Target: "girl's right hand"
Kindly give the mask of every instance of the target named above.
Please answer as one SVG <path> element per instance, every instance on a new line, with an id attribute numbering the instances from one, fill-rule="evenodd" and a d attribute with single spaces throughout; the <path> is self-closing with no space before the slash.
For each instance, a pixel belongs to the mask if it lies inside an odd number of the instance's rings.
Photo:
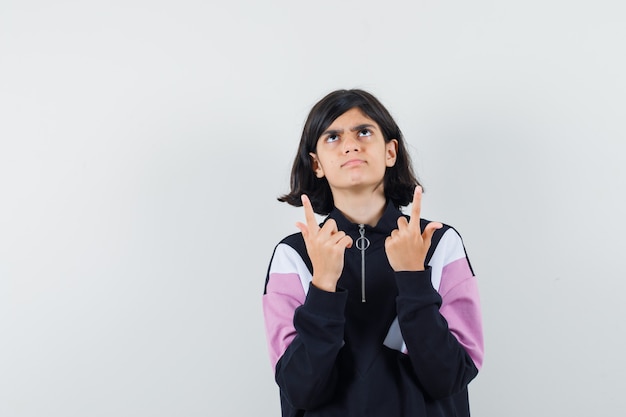
<path id="1" fill-rule="evenodd" d="M 307 252 L 311 260 L 313 268 L 313 275 L 312 282 L 317 288 L 331 292 L 335 292 L 337 283 L 343 270 L 345 249 L 350 248 L 353 243 L 353 239 L 344 232 L 337 229 L 336 222 L 332 219 L 328 219 L 320 229 L 316 219 L 310 201 L 307 196 L 303 194 L 301 198 L 305 214 L 306 224 L 299 222 L 295 223 L 302 233 L 306 246 Z"/>

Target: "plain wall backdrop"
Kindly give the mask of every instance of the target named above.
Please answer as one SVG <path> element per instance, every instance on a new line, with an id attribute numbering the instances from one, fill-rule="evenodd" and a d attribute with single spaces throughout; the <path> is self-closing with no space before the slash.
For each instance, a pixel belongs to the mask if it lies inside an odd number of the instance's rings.
<path id="1" fill-rule="evenodd" d="M 160 416 L 279 416 L 279 400 L 267 354 L 261 306 L 265 274 L 275 244 L 303 218 L 301 210 L 275 201 L 288 188 L 290 169 L 305 118 L 312 104 L 336 88 L 363 88 L 375 94 L 391 111 L 408 141 L 419 177 L 425 186 L 423 217 L 446 222 L 460 230 L 479 280 L 486 336 L 486 356 L 483 371 L 469 387 L 474 416 L 625 416 L 624 263 L 626 152 L 626 8 L 621 1 L 532 0 L 520 1 L 263 1 L 28 1 L 4 0 L 0 5 L 0 415 L 8 417 Z"/>

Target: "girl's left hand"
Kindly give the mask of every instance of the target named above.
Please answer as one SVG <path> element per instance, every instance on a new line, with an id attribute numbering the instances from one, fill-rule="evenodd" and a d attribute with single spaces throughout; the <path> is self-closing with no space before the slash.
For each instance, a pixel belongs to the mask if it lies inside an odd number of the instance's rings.
<path id="1" fill-rule="evenodd" d="M 385 248 L 389 262 L 394 271 L 421 271 L 425 269 L 425 259 L 431 244 L 431 239 L 434 231 L 444 226 L 438 222 L 431 222 L 427 225 L 422 234 L 420 226 L 420 218 L 422 191 L 422 187 L 416 186 L 411 211 L 410 222 L 402 215 L 398 220 L 398 228 L 393 230 L 390 236 L 386 238 L 385 244 Z"/>

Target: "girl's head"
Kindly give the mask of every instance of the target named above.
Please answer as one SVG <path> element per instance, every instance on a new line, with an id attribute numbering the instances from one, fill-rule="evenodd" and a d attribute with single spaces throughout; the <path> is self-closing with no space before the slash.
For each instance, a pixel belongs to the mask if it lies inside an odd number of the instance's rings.
<path id="1" fill-rule="evenodd" d="M 410 157 L 407 151 L 401 131 L 385 107 L 372 95 L 365 91 L 357 89 L 334 91 L 322 98 L 311 110 L 305 123 L 298 149 L 292 168 L 290 185 L 291 191 L 277 199 L 295 206 L 301 206 L 301 195 L 306 194 L 309 198 L 316 213 L 324 215 L 329 213 L 333 207 L 333 198 L 330 186 L 325 176 L 319 179 L 315 172 L 313 158 L 310 153 L 317 153 L 317 147 L 319 139 L 329 126 L 340 116 L 352 109 L 358 108 L 365 116 L 377 123 L 386 142 L 397 140 L 397 152 L 395 164 L 386 168 L 383 181 L 385 197 L 397 207 L 406 206 L 412 201 L 414 188 L 419 184 L 414 173 Z"/>

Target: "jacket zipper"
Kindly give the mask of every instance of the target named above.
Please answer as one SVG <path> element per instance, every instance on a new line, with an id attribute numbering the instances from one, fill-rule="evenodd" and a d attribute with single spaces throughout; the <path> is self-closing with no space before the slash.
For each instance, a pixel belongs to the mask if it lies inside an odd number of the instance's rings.
<path id="1" fill-rule="evenodd" d="M 362 297 L 362 302 L 366 302 L 365 291 L 365 250 L 369 247 L 370 243 L 369 239 L 365 237 L 365 224 L 359 224 L 359 231 L 360 237 L 357 239 L 356 244 L 357 248 L 361 251 L 361 283 L 362 289 L 361 293 Z"/>

